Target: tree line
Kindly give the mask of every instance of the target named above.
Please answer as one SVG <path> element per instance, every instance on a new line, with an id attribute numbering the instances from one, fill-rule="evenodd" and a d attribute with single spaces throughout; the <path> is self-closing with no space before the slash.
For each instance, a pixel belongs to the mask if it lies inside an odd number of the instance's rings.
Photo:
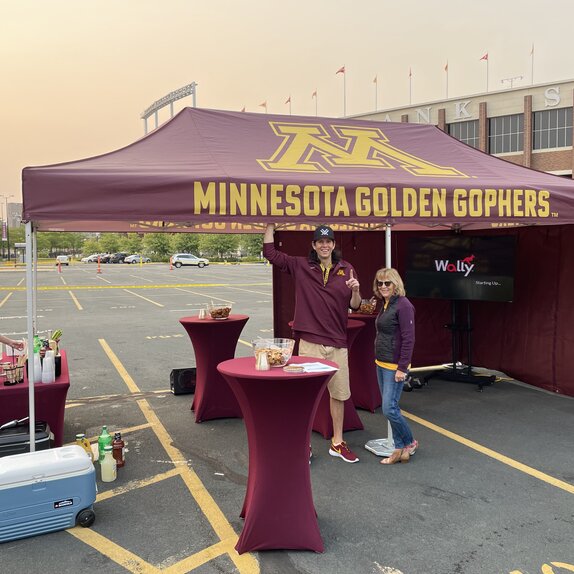
<path id="1" fill-rule="evenodd" d="M 235 260 L 241 258 L 261 258 L 263 234 L 215 234 L 193 233 L 88 233 L 62 232 L 37 232 L 37 249 L 39 258 L 49 258 L 64 254 L 78 258 L 96 253 L 106 253 L 125 252 L 131 254 L 141 254 L 155 261 L 167 260 L 175 253 L 190 253 L 216 260 Z M 25 242 L 24 227 L 10 228 L 9 240 L 11 252 L 15 243 Z"/>

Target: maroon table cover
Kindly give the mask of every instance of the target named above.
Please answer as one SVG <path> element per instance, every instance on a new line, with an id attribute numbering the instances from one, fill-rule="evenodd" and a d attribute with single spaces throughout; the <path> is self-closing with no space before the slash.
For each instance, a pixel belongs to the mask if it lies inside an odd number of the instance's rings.
<path id="1" fill-rule="evenodd" d="M 319 399 L 334 371 L 319 373 L 288 373 L 279 368 L 262 371 L 255 370 L 255 357 L 227 360 L 217 367 L 236 395 L 243 412 L 249 444 L 249 472 L 245 499 L 241 515 L 245 517 L 245 524 L 236 546 L 238 553 L 268 549 L 305 549 L 322 552 L 324 548 L 313 502 L 309 466 L 309 450 L 311 426 Z M 310 362 L 308 357 L 292 357 L 289 363 Z M 312 360 L 335 366 L 332 362 Z"/>
<path id="2" fill-rule="evenodd" d="M 355 407 L 374 412 L 382 403 L 380 390 L 378 384 L 375 364 L 374 343 L 376 334 L 375 325 L 377 314 L 368 315 L 357 313 L 353 313 L 348 316 L 353 320 L 363 321 L 365 327 L 358 333 L 353 347 L 349 352 L 349 369 L 352 398 Z"/>
<path id="3" fill-rule="evenodd" d="M 61 375 L 52 383 L 36 383 L 34 387 L 35 421 L 46 421 L 54 435 L 55 447 L 63 446 L 65 406 L 67 393 L 70 386 L 69 373 L 66 352 L 61 349 Z M 0 425 L 15 419 L 19 419 L 29 416 L 29 387 L 26 369 L 24 369 L 24 382 L 10 386 L 0 385 Z M 3 356 L 2 361 L 11 361 L 11 356 Z"/>
<path id="4" fill-rule="evenodd" d="M 217 366 L 220 362 L 233 358 L 239 337 L 249 317 L 245 315 L 230 315 L 227 320 L 215 320 L 210 318 L 200 319 L 196 317 L 181 317 L 180 322 L 188 333 L 194 349 L 196 361 L 196 384 L 194 396 L 191 408 L 195 413 L 195 423 L 220 418 L 242 418 L 241 408 L 225 380 L 217 370 Z"/>

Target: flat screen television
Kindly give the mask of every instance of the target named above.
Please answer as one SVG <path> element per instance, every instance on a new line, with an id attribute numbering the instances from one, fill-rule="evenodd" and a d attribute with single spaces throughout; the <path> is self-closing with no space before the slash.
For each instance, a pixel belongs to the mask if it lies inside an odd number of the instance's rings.
<path id="1" fill-rule="evenodd" d="M 516 237 L 508 235 L 502 236 L 480 236 L 455 235 L 443 236 L 410 237 L 408 241 L 405 280 L 405 288 L 409 297 L 432 298 L 442 299 L 509 302 L 513 301 L 514 279 L 514 269 Z"/>

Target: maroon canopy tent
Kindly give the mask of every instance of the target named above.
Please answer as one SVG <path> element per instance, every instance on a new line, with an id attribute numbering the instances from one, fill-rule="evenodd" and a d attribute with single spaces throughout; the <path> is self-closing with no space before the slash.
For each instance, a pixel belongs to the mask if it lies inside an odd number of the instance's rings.
<path id="1" fill-rule="evenodd" d="M 23 169 L 23 219 L 43 231 L 149 231 L 260 232 L 267 221 L 296 232 L 278 235 L 285 249 L 303 254 L 308 250 L 309 234 L 296 233 L 320 223 L 331 223 L 339 232 L 336 241 L 361 274 L 365 296 L 374 271 L 385 264 L 381 235 L 364 231 L 392 226 L 394 247 L 395 265 L 400 271 L 405 238 L 414 231 L 445 230 L 518 234 L 514 303 L 476 303 L 478 321 L 474 328 L 474 363 L 501 370 L 537 386 L 574 395 L 574 355 L 570 353 L 574 312 L 570 303 L 571 267 L 567 263 L 574 259 L 574 182 L 503 161 L 463 144 L 432 125 L 242 113 L 187 108 L 155 131 L 122 149 L 96 157 L 55 165 Z M 440 328 L 450 319 L 445 302 L 417 300 L 417 342 L 415 366 L 449 360 L 450 339 Z M 286 329 L 291 297 L 287 283 L 276 275 L 274 283 L 275 331 Z"/>
<path id="2" fill-rule="evenodd" d="M 505 162 L 469 147 L 431 125 L 227 112 L 187 108 L 151 134 L 122 149 L 101 156 L 55 165 L 23 169 L 23 220 L 34 221 L 38 230 L 153 230 L 202 226 L 216 230 L 267 222 L 304 223 L 327 222 L 356 226 L 392 224 L 397 229 L 419 226 L 459 226 L 466 229 L 518 225 L 574 223 L 573 182 Z"/>

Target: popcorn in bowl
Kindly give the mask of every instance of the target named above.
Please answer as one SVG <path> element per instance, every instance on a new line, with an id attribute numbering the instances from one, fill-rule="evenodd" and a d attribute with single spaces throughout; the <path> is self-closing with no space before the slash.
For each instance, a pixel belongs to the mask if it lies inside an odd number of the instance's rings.
<path id="1" fill-rule="evenodd" d="M 207 307 L 210 315 L 212 319 L 220 320 L 228 318 L 232 308 L 232 303 L 219 303 L 221 304 L 210 303 Z"/>
<path id="2" fill-rule="evenodd" d="M 361 302 L 360 306 L 357 312 L 361 314 L 374 314 L 376 311 L 376 302 L 371 299 L 362 299 Z"/>
<path id="3" fill-rule="evenodd" d="M 291 357 L 295 343 L 295 339 L 279 338 L 274 338 L 268 339 L 260 338 L 253 341 L 252 343 L 256 360 L 260 353 L 266 353 L 267 355 L 268 363 L 270 367 L 281 367 L 285 366 Z"/>

